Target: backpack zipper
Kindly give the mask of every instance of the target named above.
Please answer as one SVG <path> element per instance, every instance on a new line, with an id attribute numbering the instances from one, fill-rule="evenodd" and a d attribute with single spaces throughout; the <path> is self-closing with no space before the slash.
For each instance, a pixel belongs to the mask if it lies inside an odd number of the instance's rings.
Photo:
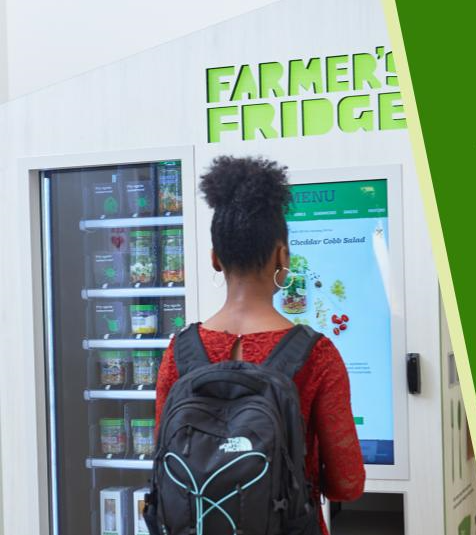
<path id="1" fill-rule="evenodd" d="M 292 482 L 294 490 L 299 490 L 300 488 L 295 474 L 295 470 L 294 465 L 289 455 L 289 453 L 285 447 L 282 447 L 282 453 L 284 457 L 288 470 L 292 477 Z"/>
<path id="2" fill-rule="evenodd" d="M 182 453 L 183 456 L 186 457 L 190 454 L 191 445 L 191 441 L 193 430 L 192 426 L 188 424 L 186 434 L 186 440 Z"/>

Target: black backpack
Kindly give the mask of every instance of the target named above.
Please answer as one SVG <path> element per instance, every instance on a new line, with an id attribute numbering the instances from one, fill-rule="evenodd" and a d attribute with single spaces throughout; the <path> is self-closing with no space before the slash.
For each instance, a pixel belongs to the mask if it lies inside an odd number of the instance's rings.
<path id="1" fill-rule="evenodd" d="M 316 506 L 312 498 L 310 486 L 305 477 L 305 435 L 298 394 L 292 378 L 305 362 L 312 348 L 321 335 L 306 326 L 295 326 L 283 337 L 262 365 L 233 361 L 210 364 L 198 332 L 198 324 L 192 324 L 177 335 L 173 352 L 180 378 L 171 389 L 162 413 L 153 471 L 151 492 L 145 498 L 144 516 L 151 535 L 320 535 Z"/>

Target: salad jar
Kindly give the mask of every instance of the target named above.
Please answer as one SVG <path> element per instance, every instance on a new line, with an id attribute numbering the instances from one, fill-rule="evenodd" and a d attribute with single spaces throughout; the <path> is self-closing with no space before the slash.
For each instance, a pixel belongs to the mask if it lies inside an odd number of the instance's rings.
<path id="1" fill-rule="evenodd" d="M 126 380 L 126 365 L 127 361 L 125 352 L 118 350 L 99 351 L 100 381 L 103 386 L 116 386 L 123 385 Z"/>
<path id="2" fill-rule="evenodd" d="M 155 419 L 132 419 L 131 423 L 133 442 L 133 446 L 134 454 L 140 456 L 153 456 L 155 449 L 155 441 L 154 437 Z"/>
<path id="3" fill-rule="evenodd" d="M 282 300 L 281 302 L 283 311 L 288 314 L 300 314 L 306 312 L 307 305 L 306 290 L 306 275 L 302 273 L 293 273 L 292 278 L 292 283 L 289 279 L 286 279 L 285 286 L 291 282 L 289 287 L 282 290 Z"/>
<path id="4" fill-rule="evenodd" d="M 181 174 L 180 167 L 176 165 L 164 165 L 159 165 L 159 213 L 162 215 L 177 215 L 182 213 L 182 193 Z"/>
<path id="5" fill-rule="evenodd" d="M 140 304 L 138 305 L 130 305 L 130 309 L 132 333 L 136 335 L 153 335 L 157 334 L 158 328 L 158 318 L 157 305 L 151 304 Z"/>
<path id="6" fill-rule="evenodd" d="M 155 232 L 151 230 L 138 230 L 130 232 L 130 283 L 135 286 L 144 285 L 151 285 L 155 282 L 156 276 L 156 261 L 157 263 L 155 242 L 154 238 Z"/>
<path id="7" fill-rule="evenodd" d="M 158 350 L 138 350 L 132 352 L 133 372 L 133 383 L 136 385 L 155 386 L 157 379 L 158 368 L 161 360 L 162 352 Z"/>
<path id="8" fill-rule="evenodd" d="M 119 455 L 125 454 L 126 450 L 126 441 L 127 443 L 124 419 L 118 418 L 102 418 L 100 422 L 101 438 L 100 436 L 102 452 L 106 455 L 114 454 Z"/>
<path id="9" fill-rule="evenodd" d="M 162 231 L 161 239 L 162 251 L 162 266 L 161 275 L 162 283 L 170 286 L 173 285 L 184 285 L 184 258 L 183 237 L 183 233 L 182 229 L 176 228 Z"/>

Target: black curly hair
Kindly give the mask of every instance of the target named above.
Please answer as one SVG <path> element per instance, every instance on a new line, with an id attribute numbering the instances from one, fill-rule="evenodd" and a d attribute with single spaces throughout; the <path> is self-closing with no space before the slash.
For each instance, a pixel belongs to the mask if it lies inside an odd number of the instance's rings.
<path id="1" fill-rule="evenodd" d="M 214 211 L 211 228 L 213 248 L 226 271 L 247 272 L 263 268 L 269 260 L 276 245 L 280 241 L 287 245 L 288 235 L 285 213 L 291 198 L 286 173 L 288 167 L 280 166 L 276 162 L 258 157 L 235 158 L 231 156 L 221 156 L 215 158 L 206 173 L 201 176 L 200 188 L 208 204 Z"/>

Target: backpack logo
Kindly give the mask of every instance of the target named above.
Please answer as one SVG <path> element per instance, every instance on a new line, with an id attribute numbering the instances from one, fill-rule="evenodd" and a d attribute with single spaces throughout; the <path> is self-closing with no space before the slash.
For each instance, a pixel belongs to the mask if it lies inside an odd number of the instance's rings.
<path id="1" fill-rule="evenodd" d="M 240 452 L 252 451 L 252 443 L 248 438 L 244 437 L 232 437 L 227 439 L 225 443 L 219 446 L 219 450 L 221 450 L 225 453 Z"/>

